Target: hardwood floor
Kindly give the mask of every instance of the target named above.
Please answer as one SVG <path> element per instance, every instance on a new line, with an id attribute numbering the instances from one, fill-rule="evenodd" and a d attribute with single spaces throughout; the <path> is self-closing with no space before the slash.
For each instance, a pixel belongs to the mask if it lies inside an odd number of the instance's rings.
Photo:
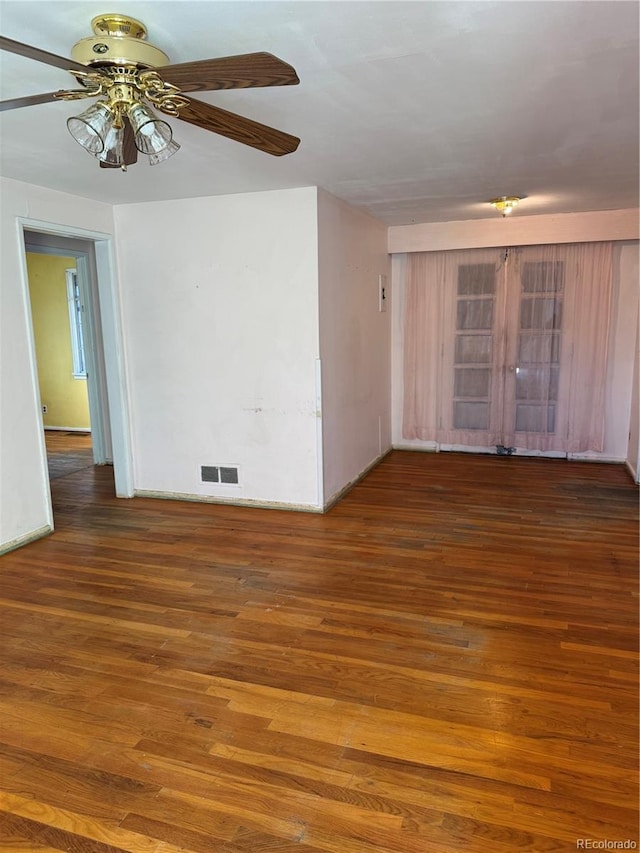
<path id="1" fill-rule="evenodd" d="M 92 467 L 52 480 L 56 533 L 2 558 L 0 702 L 0 850 L 90 853 L 411 853 L 571 851 L 606 841 L 638 842 L 638 493 L 623 467 L 546 460 L 394 452 L 325 516 L 202 504 L 114 498 L 111 469 Z"/>
<path id="2" fill-rule="evenodd" d="M 93 465 L 92 438 L 90 433 L 86 433 L 58 430 L 45 430 L 45 440 L 47 452 L 49 479 L 51 480 L 76 472 Z"/>

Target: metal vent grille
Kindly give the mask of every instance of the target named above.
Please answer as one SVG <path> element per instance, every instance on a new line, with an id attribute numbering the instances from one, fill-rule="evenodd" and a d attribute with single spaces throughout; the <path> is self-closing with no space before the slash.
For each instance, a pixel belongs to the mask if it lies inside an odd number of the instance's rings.
<path id="1" fill-rule="evenodd" d="M 201 466 L 201 478 L 202 482 L 211 482 L 216 483 L 220 482 L 219 474 L 219 470 L 218 466 Z"/>
<path id="2" fill-rule="evenodd" d="M 217 483 L 231 485 L 239 485 L 239 474 L 238 467 L 234 466 L 201 466 L 201 482 Z"/>

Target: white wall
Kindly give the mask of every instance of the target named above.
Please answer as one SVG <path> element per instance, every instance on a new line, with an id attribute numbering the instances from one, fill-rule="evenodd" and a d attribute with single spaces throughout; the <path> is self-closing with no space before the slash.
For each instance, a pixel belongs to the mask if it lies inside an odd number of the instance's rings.
<path id="1" fill-rule="evenodd" d="M 390 305 L 386 312 L 379 312 L 379 275 L 388 275 L 387 304 L 390 303 L 390 263 L 386 248 L 387 228 L 384 224 L 356 210 L 321 189 L 318 195 L 320 345 L 322 380 L 322 441 L 325 505 L 391 447 L 390 409 Z"/>
<path id="2" fill-rule="evenodd" d="M 635 240 L 616 244 L 614 252 L 614 274 L 606 388 L 604 445 L 601 453 L 576 454 L 576 458 L 598 459 L 622 462 L 627 458 L 634 362 L 634 351 L 638 322 L 638 244 Z M 402 285 L 405 254 L 393 255 L 392 272 L 392 296 L 394 308 L 392 339 L 392 437 L 393 447 L 424 449 L 435 449 L 435 443 L 404 439 L 402 434 L 403 384 L 403 328 L 404 294 Z"/>
<path id="3" fill-rule="evenodd" d="M 0 179 L 2 198 L 0 213 L 1 282 L 0 329 L 0 550 L 7 549 L 47 531 L 52 523 L 48 496 L 49 492 L 37 377 L 31 346 L 31 324 L 22 233 L 17 219 L 25 218 L 51 224 L 110 234 L 113 230 L 112 207 L 97 202 L 7 179 Z"/>
<path id="4" fill-rule="evenodd" d="M 315 364 L 319 354 L 317 290 L 317 208 L 315 187 L 302 189 L 118 206 L 115 215 L 131 406 L 135 492 L 315 508 L 319 505 L 319 464 L 316 439 Z M 201 465 L 239 465 L 240 486 L 228 486 L 201 482 Z"/>

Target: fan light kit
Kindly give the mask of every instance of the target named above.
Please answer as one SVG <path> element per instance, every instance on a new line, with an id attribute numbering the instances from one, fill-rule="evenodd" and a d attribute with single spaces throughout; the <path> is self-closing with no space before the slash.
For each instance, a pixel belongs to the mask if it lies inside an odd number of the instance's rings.
<path id="1" fill-rule="evenodd" d="M 0 36 L 0 48 L 69 71 L 84 88 L 59 91 L 0 102 L 0 111 L 60 100 L 100 98 L 80 114 L 68 119 L 67 126 L 74 139 L 104 167 L 126 168 L 137 161 L 138 152 L 146 154 L 151 165 L 165 161 L 181 148 L 174 140 L 171 126 L 156 114 L 153 109 L 276 156 L 293 153 L 301 140 L 291 135 L 182 94 L 195 91 L 288 85 L 296 85 L 299 80 L 293 67 L 269 53 L 255 53 L 172 65 L 164 52 L 145 41 L 147 32 L 143 23 L 124 15 L 102 14 L 91 20 L 94 36 L 78 41 L 71 50 L 72 59 L 67 59 L 25 44 Z"/>
<path id="2" fill-rule="evenodd" d="M 501 213 L 503 217 L 509 215 L 521 200 L 521 197 L 511 196 L 504 196 L 491 200 L 489 203 L 495 207 L 497 211 Z"/>

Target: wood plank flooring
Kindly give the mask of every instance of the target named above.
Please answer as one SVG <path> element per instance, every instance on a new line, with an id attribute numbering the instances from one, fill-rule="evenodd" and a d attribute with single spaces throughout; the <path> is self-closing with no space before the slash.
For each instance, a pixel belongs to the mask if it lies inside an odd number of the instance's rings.
<path id="1" fill-rule="evenodd" d="M 90 433 L 58 430 L 45 430 L 45 439 L 48 462 L 48 471 L 50 480 L 76 472 L 93 465 L 92 438 Z"/>
<path id="2" fill-rule="evenodd" d="M 52 480 L 56 533 L 3 557 L 0 567 L 0 850 L 97 853 L 491 853 L 571 851 L 614 840 L 638 843 L 638 493 L 623 467 L 549 460 L 393 452 L 326 515 L 113 497 L 112 470 L 91 467 Z"/>

